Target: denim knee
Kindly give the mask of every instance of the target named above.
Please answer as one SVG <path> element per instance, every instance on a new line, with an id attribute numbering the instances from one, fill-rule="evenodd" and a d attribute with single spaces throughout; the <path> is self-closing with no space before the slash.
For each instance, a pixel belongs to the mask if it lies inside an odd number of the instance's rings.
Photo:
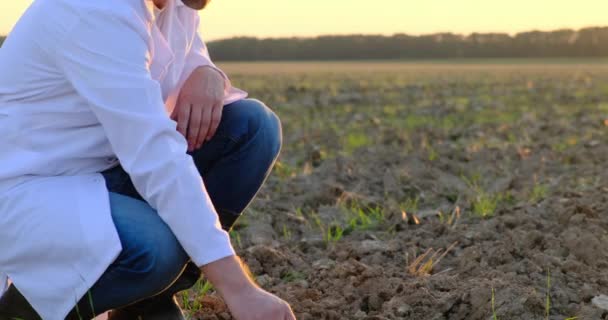
<path id="1" fill-rule="evenodd" d="M 252 140 L 255 144 L 264 149 L 268 150 L 267 155 L 274 160 L 278 155 L 282 146 L 282 129 L 280 119 L 272 110 L 259 100 L 253 99 L 241 100 L 242 107 L 239 111 L 240 117 L 246 117 L 245 121 L 248 123 L 248 138 Z"/>
<path id="2" fill-rule="evenodd" d="M 157 288 L 154 290 L 159 292 L 165 289 L 177 279 L 183 270 L 189 260 L 187 255 L 173 234 L 171 232 L 170 236 L 160 237 L 156 242 L 156 246 L 148 250 L 149 260 L 151 263 L 149 267 L 148 277 L 157 284 Z"/>
<path id="3" fill-rule="evenodd" d="M 283 138 L 282 135 L 282 126 L 279 117 L 271 110 L 267 108 L 269 113 L 265 121 L 265 125 L 266 129 L 269 133 L 269 137 L 270 137 L 268 142 L 272 151 L 273 158 L 277 158 L 282 147 Z"/>
<path id="4" fill-rule="evenodd" d="M 144 281 L 146 289 L 141 291 L 147 292 L 148 295 L 153 295 L 159 293 L 165 289 L 176 280 L 183 270 L 188 260 L 187 256 L 176 240 L 159 235 L 159 237 L 153 241 L 139 243 L 142 246 L 127 259 L 131 262 L 122 267 L 127 267 L 133 276 L 133 280 L 138 279 Z"/>

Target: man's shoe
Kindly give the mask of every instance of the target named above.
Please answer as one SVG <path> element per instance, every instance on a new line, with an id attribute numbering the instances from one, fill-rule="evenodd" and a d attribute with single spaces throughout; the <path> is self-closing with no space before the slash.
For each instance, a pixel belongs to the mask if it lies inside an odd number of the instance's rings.
<path id="1" fill-rule="evenodd" d="M 40 320 L 41 318 L 21 293 L 20 293 L 15 286 L 11 285 L 7 291 L 0 298 L 0 320 L 24 319 L 25 320 Z"/>
<path id="2" fill-rule="evenodd" d="M 174 298 L 161 295 L 120 309 L 115 310 L 110 313 L 109 320 L 186 320 L 180 308 L 177 304 Z M 0 298 L 0 320 L 12 320 L 16 319 L 31 320 L 41 320 L 41 318 L 21 293 L 17 289 L 15 286 L 11 285 L 7 291 Z M 81 319 L 74 310 L 66 319 Z"/>
<path id="3" fill-rule="evenodd" d="M 136 303 L 129 306 L 112 311 L 109 316 L 108 320 L 139 320 L 139 317 L 144 320 L 159 320 L 163 319 L 172 320 L 181 320 L 185 319 L 181 310 L 175 301 L 174 295 L 179 292 L 191 288 L 198 280 L 201 276 L 201 271 L 194 263 L 190 262 L 186 266 L 183 272 L 173 284 L 169 288 L 159 295 Z"/>
<path id="4" fill-rule="evenodd" d="M 169 298 L 165 296 L 154 297 L 136 304 L 115 310 L 110 313 L 108 320 L 186 320 L 181 309 L 176 302 L 174 298 Z"/>

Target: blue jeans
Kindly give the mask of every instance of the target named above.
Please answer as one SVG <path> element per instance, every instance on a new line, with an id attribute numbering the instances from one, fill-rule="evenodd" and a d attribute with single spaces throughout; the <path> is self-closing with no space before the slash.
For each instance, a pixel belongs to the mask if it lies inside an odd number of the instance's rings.
<path id="1" fill-rule="evenodd" d="M 124 250 L 90 290 L 89 295 L 85 296 L 72 313 L 78 313 L 85 318 L 91 313 L 100 314 L 108 310 L 130 305 L 137 302 L 144 303 L 152 297 L 169 297 L 194 285 L 200 276 L 200 271 L 189 259 L 174 235 L 153 208 L 148 205 L 137 192 L 128 175 L 120 165 L 103 172 L 110 195 L 111 213 Z M 193 158 L 224 228 L 229 230 L 259 190 L 270 171 L 278 155 L 282 141 L 280 120 L 270 109 L 257 100 L 245 99 L 225 106 L 220 124 L 214 137 L 200 148 L 189 153 Z"/>

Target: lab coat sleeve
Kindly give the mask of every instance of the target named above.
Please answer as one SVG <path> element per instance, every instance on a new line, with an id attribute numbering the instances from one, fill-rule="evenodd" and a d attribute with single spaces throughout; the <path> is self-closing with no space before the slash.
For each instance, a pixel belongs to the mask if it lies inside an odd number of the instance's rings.
<path id="1" fill-rule="evenodd" d="M 151 40 L 146 22 L 126 14 L 122 17 L 112 13 L 94 12 L 80 19 L 69 31 L 56 47 L 56 64 L 78 94 L 84 98 L 102 126 L 106 136 L 121 164 L 130 176 L 136 189 L 168 225 L 192 260 L 200 266 L 234 254 L 228 234 L 221 229 L 218 217 L 191 156 L 186 153 L 187 144 L 184 138 L 176 129 L 176 123 L 169 118 L 165 111 L 158 82 L 152 79 L 149 73 Z"/>
<path id="2" fill-rule="evenodd" d="M 221 74 L 224 79 L 225 95 L 228 96 L 233 88 L 230 80 L 226 74 L 212 62 L 206 45 L 199 32 L 198 31 L 200 27 L 200 18 L 196 12 L 188 8 L 183 8 L 186 10 L 193 11 L 191 19 L 193 28 L 194 28 L 192 44 L 187 54 L 182 78 L 186 78 L 197 68 L 203 66 L 208 66 L 214 69 Z"/>

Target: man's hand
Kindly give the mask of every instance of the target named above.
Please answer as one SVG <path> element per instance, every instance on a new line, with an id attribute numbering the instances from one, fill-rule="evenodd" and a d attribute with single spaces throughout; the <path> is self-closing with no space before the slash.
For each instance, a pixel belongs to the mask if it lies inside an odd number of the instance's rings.
<path id="1" fill-rule="evenodd" d="M 195 69 L 185 82 L 180 92 L 175 108 L 170 117 L 177 122 L 177 130 L 188 140 L 188 152 L 198 148 L 206 141 L 210 140 L 215 133 L 219 125 L 221 118 L 223 106 L 225 83 L 223 76 L 216 70 L 208 66 L 205 66 Z"/>
<path id="2" fill-rule="evenodd" d="M 238 320 L 294 320 L 296 319 L 290 307 L 286 302 L 271 294 L 257 287 L 252 287 L 238 293 L 234 296 L 228 299 L 224 298 L 234 318 Z"/>
<path id="3" fill-rule="evenodd" d="M 294 320 L 296 319 L 292 311 L 286 302 L 256 286 L 247 276 L 238 258 L 234 256 L 228 257 L 203 266 L 202 271 L 222 296 L 227 304 L 233 316 L 236 320 Z"/>

